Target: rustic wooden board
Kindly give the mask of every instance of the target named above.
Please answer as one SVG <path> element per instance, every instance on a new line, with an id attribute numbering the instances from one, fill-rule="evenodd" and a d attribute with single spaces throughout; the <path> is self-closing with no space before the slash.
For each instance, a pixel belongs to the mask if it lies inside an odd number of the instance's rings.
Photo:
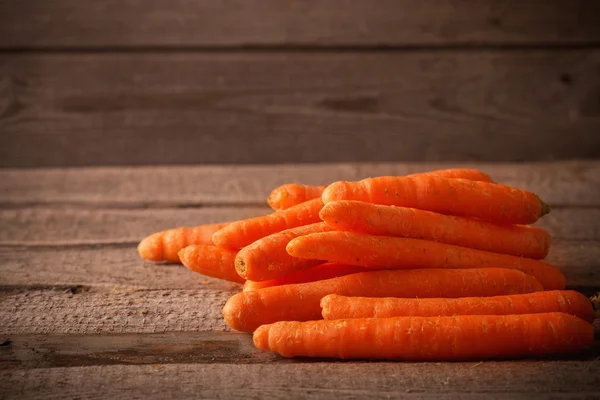
<path id="1" fill-rule="evenodd" d="M 0 245 L 42 246 L 47 245 L 65 245 L 124 244 L 135 245 L 145 236 L 154 232 L 175 227 L 197 225 L 207 223 L 237 220 L 266 214 L 273 211 L 266 207 L 232 208 L 146 209 L 125 210 L 121 209 L 90 209 L 47 207 L 0 210 Z M 547 230 L 554 240 L 600 240 L 600 207 L 596 208 L 557 208 L 540 220 L 535 225 Z"/>
<path id="2" fill-rule="evenodd" d="M 0 2 L 0 48 L 114 47 L 163 46 L 167 47 L 260 46 L 371 46 L 516 44 L 597 43 L 599 38 L 600 7 L 593 1 L 554 0 L 518 2 L 439 0 L 424 2 L 416 0 L 378 0 L 376 8 L 361 0 L 292 1 L 264 0 L 259 2 L 234 0 L 214 1 L 165 0 L 127 1 L 110 0 L 86 5 L 75 0 L 45 1 L 41 0 L 29 1 L 26 8 L 17 0 Z"/>
<path id="3" fill-rule="evenodd" d="M 464 167 L 476 167 L 489 174 L 498 182 L 532 191 L 554 206 L 575 207 L 600 207 L 600 161 L 588 161 L 548 162 L 515 164 L 471 163 L 346 163 L 319 165 L 304 164 L 261 166 L 207 166 L 173 167 L 15 169 L 0 169 L 0 207 L 15 208 L 37 205 L 71 205 L 85 207 L 151 208 L 162 207 L 197 207 L 209 205 L 265 205 L 266 198 L 272 189 L 284 183 L 295 182 L 310 184 L 325 184 L 339 180 L 356 180 L 371 176 L 386 175 L 403 175 L 443 168 Z"/>
<path id="4" fill-rule="evenodd" d="M 4 384 L 0 386 L 0 395 L 10 398 L 42 398 L 54 398 L 77 397 L 95 399 L 164 398 L 165 394 L 174 399 L 194 398 L 287 399 L 294 398 L 335 399 L 378 398 L 434 399 L 479 399 L 483 398 L 506 399 L 524 398 L 547 399 L 596 399 L 600 394 L 600 363 L 569 361 L 525 361 L 517 362 L 449 363 L 377 363 L 343 362 L 253 364 L 249 365 L 231 364 L 121 365 L 111 366 L 14 370 L 0 372 L 0 376 Z"/>
<path id="5" fill-rule="evenodd" d="M 350 52 L 167 52 L 67 54 L 59 53 L 0 53 L 0 167 L 174 164 L 332 162 L 355 161 L 506 161 L 592 158 L 600 156 L 600 111 L 598 78 L 600 51 L 596 49 L 549 50 Z"/>

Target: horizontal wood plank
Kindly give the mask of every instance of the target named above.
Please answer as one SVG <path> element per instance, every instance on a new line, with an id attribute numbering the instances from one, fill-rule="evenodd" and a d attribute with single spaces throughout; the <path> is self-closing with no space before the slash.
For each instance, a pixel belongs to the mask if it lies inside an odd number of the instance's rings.
<path id="1" fill-rule="evenodd" d="M 416 0 L 380 0 L 375 7 L 361 0 L 253 1 L 168 0 L 124 1 L 110 0 L 86 5 L 75 0 L 44 1 L 30 0 L 25 8 L 19 0 L 10 0 L 0 3 L 0 48 L 123 47 L 155 46 L 176 47 L 203 46 L 371 46 L 515 44 L 598 43 L 600 8 L 595 1 L 554 0 L 517 2 L 442 0 L 423 2 Z"/>
<path id="2" fill-rule="evenodd" d="M 472 400 L 485 398 L 510 399 L 529 397 L 539 399 L 593 399 L 600 395 L 600 363 L 569 361 L 549 362 L 524 361 L 518 362 L 446 363 L 405 363 L 313 362 L 238 365 L 220 364 L 131 365 L 17 370 L 1 371 L 0 395 L 20 399 L 39 398 L 40 392 L 47 398 L 79 397 L 93 399 L 113 398 L 118 399 L 142 398 L 147 399 L 163 399 L 166 392 L 172 399 L 197 398 L 283 399 L 298 398 L 329 399 L 333 397 L 341 399 L 375 398 L 438 399 L 462 398 Z"/>
<path id="3" fill-rule="evenodd" d="M 513 164 L 483 163 L 343 163 L 320 165 L 307 164 L 260 166 L 206 166 L 174 167 L 92 168 L 4 169 L 0 169 L 0 207 L 15 208 L 37 205 L 70 205 L 88 207 L 152 208 L 161 207 L 187 207 L 213 205 L 265 205 L 266 198 L 272 189 L 285 183 L 294 182 L 317 185 L 327 184 L 339 180 L 356 180 L 371 176 L 390 175 L 403 175 L 443 168 L 464 167 L 478 168 L 489 174 L 498 182 L 532 191 L 553 206 L 574 207 L 600 207 L 600 161 L 589 161 L 548 162 Z"/>
<path id="4" fill-rule="evenodd" d="M 508 161 L 592 158 L 600 156 L 600 113 L 598 71 L 600 64 L 600 50 L 592 49 L 549 50 L 352 52 L 173 52 L 73 54 L 0 53 L 0 167 L 123 165 L 329 162 L 366 161 Z"/>

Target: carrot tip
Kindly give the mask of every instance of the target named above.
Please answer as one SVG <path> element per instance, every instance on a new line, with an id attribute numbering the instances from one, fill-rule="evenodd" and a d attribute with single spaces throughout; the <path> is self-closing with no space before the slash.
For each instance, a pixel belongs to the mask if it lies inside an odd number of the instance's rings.
<path id="1" fill-rule="evenodd" d="M 541 202 L 542 207 L 541 216 L 543 216 L 549 214 L 551 211 L 551 206 L 548 204 L 547 204 L 540 200 Z"/>

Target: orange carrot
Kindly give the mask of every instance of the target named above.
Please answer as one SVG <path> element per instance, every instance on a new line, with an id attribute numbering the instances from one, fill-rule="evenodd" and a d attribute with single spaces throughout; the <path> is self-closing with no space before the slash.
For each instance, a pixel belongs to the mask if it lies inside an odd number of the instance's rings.
<path id="1" fill-rule="evenodd" d="M 254 344 L 260 349 L 273 351 L 285 357 L 305 356 L 350 359 L 379 359 L 421 361 L 449 361 L 475 359 L 510 358 L 528 356 L 544 356 L 570 354 L 590 348 L 594 341 L 594 326 L 579 318 L 563 313 L 551 313 L 508 315 L 469 315 L 434 317 L 371 318 L 301 322 L 280 322 L 259 327 L 253 334 Z"/>
<path id="2" fill-rule="evenodd" d="M 273 190 L 267 200 L 268 204 L 275 210 L 282 210 L 315 198 L 321 197 L 326 186 L 314 186 L 290 183 L 278 187 Z M 476 181 L 493 182 L 490 176 L 476 169 L 457 168 L 455 169 L 445 169 L 410 175 L 408 176 L 415 176 L 419 175 L 466 179 Z"/>
<path id="3" fill-rule="evenodd" d="M 138 246 L 138 253 L 144 259 L 152 261 L 167 261 L 180 263 L 177 253 L 182 249 L 190 245 L 199 244 L 213 244 L 212 239 L 212 235 L 217 231 L 229 224 L 227 223 L 202 225 L 194 227 L 184 227 L 167 230 L 155 233 L 143 239 Z"/>
<path id="4" fill-rule="evenodd" d="M 352 274 L 330 279 L 306 283 L 269 287 L 253 291 L 248 291 L 236 294 L 228 300 L 223 310 L 223 315 L 227 324 L 235 330 L 251 332 L 261 325 L 284 320 L 307 321 L 321 318 L 320 299 L 329 294 L 337 294 L 349 296 L 382 297 L 417 297 L 421 298 L 442 297 L 472 297 L 501 295 L 533 292 L 542 290 L 541 285 L 532 277 L 516 270 L 497 268 L 466 269 L 465 270 L 445 269 L 382 270 Z"/>
<path id="5" fill-rule="evenodd" d="M 247 291 L 256 290 L 268 287 L 311 282 L 333 278 L 361 272 L 372 271 L 372 269 L 357 266 L 335 263 L 326 263 L 290 274 L 266 281 L 255 281 L 247 280 L 243 287 L 243 291 Z"/>
<path id="6" fill-rule="evenodd" d="M 589 299 L 581 293 L 574 291 L 544 291 L 532 293 L 487 297 L 468 297 L 451 299 L 443 298 L 416 299 L 410 298 L 384 298 L 350 297 L 333 294 L 321 298 L 322 317 L 326 319 L 371 318 L 382 318 L 412 316 L 432 317 L 437 316 L 530 314 L 552 312 L 561 312 L 576 316 L 591 323 L 595 318 L 594 310 Z"/>
<path id="7" fill-rule="evenodd" d="M 268 204 L 275 210 L 283 210 L 312 199 L 320 198 L 326 186 L 314 186 L 298 184 L 285 184 L 274 189 L 269 196 L 267 200 Z"/>
<path id="8" fill-rule="evenodd" d="M 445 214 L 479 218 L 484 220 L 506 224 L 528 224 L 536 222 L 539 218 L 549 212 L 550 208 L 534 194 L 526 191 L 494 183 L 419 175 L 421 176 L 371 178 L 356 182 L 335 182 L 328 186 L 323 193 L 322 198 L 325 204 L 337 200 L 352 200 L 363 201 L 377 204 L 402 206 L 437 212 Z"/>
<path id="9" fill-rule="evenodd" d="M 314 233 L 299 237 L 289 242 L 286 248 L 290 255 L 300 258 L 328 260 L 367 267 L 392 269 L 431 268 L 471 268 L 494 267 L 517 269 L 535 277 L 543 286 L 547 290 L 559 290 L 565 288 L 565 277 L 559 269 L 549 264 L 536 260 L 489 252 L 430 241 L 415 239 L 367 235 L 353 232 L 331 231 L 332 232 Z"/>
<path id="10" fill-rule="evenodd" d="M 215 245 L 232 248 L 240 249 L 264 237 L 283 230 L 305 225 L 321 222 L 318 214 L 323 205 L 322 200 L 318 198 L 297 205 L 284 210 L 275 212 L 269 215 L 233 222 L 213 234 L 212 239 Z"/>
<path id="11" fill-rule="evenodd" d="M 235 261 L 235 266 L 239 275 L 247 279 L 255 281 L 263 281 L 286 275 L 296 271 L 316 266 L 324 262 L 321 260 L 315 260 L 301 259 L 290 256 L 286 250 L 286 245 L 294 238 L 311 233 L 330 231 L 335 229 L 321 222 L 289 229 L 276 233 L 270 235 L 260 239 L 240 250 Z"/>
<path id="12" fill-rule="evenodd" d="M 550 237 L 548 233 L 540 228 L 523 225 L 500 225 L 489 222 L 462 217 L 442 215 L 434 212 L 402 207 L 379 205 L 356 201 L 343 200 L 327 203 L 320 212 L 321 219 L 331 226 L 339 230 L 359 232 L 376 235 L 405 237 L 429 240 L 498 253 L 508 254 L 536 259 L 542 259 L 547 256 L 550 245 Z"/>
<path id="13" fill-rule="evenodd" d="M 245 280 L 236 273 L 234 266 L 234 260 L 237 252 L 232 250 L 212 245 L 193 245 L 182 249 L 179 253 L 179 257 L 184 265 L 191 270 L 205 275 L 230 281 L 244 284 Z"/>

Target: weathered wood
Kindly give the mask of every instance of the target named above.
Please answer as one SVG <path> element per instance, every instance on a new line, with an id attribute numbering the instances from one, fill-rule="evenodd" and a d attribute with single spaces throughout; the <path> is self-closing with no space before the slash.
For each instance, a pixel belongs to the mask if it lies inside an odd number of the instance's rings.
<path id="1" fill-rule="evenodd" d="M 236 332 L 170 332 L 161 334 L 62 335 L 11 335 L 0 348 L 0 370 L 7 369 L 95 366 L 121 364 L 155 364 L 214 363 L 259 364 L 276 362 L 281 364 L 291 362 L 272 353 L 258 350 L 253 344 L 252 335 Z M 600 355 L 600 340 L 593 349 L 583 354 L 571 356 L 568 359 L 579 361 L 592 361 Z"/>
<path id="2" fill-rule="evenodd" d="M 4 285 L 5 289 L 16 288 L 28 289 L 56 287 L 60 288 L 97 287 L 107 290 L 164 289 L 177 289 L 214 292 L 221 291 L 228 292 L 240 288 L 237 284 L 206 276 L 193 272 L 181 265 L 145 262 L 139 258 L 135 247 L 117 248 L 102 246 L 94 248 L 66 248 L 62 247 L 36 248 L 0 247 L 0 258 L 2 262 L 2 273 L 0 277 L 0 285 Z"/>
<path id="3" fill-rule="evenodd" d="M 0 167 L 238 163 L 338 162 L 350 161 L 506 161 L 592 158 L 600 156 L 600 112 L 598 71 L 600 67 L 600 49 L 571 50 L 430 51 L 376 52 L 357 53 L 349 52 L 212 52 L 64 54 L 0 53 Z"/>
<path id="4" fill-rule="evenodd" d="M 229 221 L 263 215 L 273 211 L 268 208 L 221 208 L 179 209 L 143 209 L 127 210 L 101 209 L 97 210 L 41 207 L 35 208 L 0 210 L 0 245 L 17 245 L 30 246 L 59 245 L 126 244 L 135 245 L 144 237 L 154 232 L 180 226 L 196 225 L 213 222 Z M 547 230 L 554 240 L 579 240 L 600 239 L 600 208 L 557 208 L 539 221 L 536 225 Z"/>
<path id="5" fill-rule="evenodd" d="M 180 209 L 154 209 L 118 210 L 58 208 L 36 208 L 0 210 L 0 244 L 27 245 L 56 245 L 60 244 L 71 245 L 100 244 L 136 244 L 144 237 L 152 233 L 166 229 L 183 226 L 192 226 L 204 224 L 231 221 L 259 216 L 273 212 L 270 208 L 266 207 L 248 207 L 222 208 L 216 207 Z"/>
<path id="6" fill-rule="evenodd" d="M 472 363 L 377 363 L 337 362 L 234 365 L 222 364 L 177 364 L 173 365 L 109 366 L 15 370 L 1 372 L 0 395 L 13 399 L 48 398 L 128 399 L 132 398 L 163 399 L 167 393 L 169 398 L 178 399 L 191 398 L 258 399 L 262 398 L 279 399 L 302 398 L 327 399 L 386 398 L 427 399 L 480 399 L 484 398 L 505 399 L 525 398 L 546 399 L 594 399 L 600 397 L 600 363 L 569 361 L 474 362 Z"/>
<path id="7" fill-rule="evenodd" d="M 53 333 L 68 334 L 127 333 L 156 333 L 178 331 L 196 332 L 229 330 L 222 318 L 221 310 L 227 299 L 239 289 L 238 285 L 228 291 L 168 290 L 101 291 L 84 287 L 74 290 L 7 290 L 0 293 L 2 300 L 0 304 L 0 334 L 49 334 Z"/>
<path id="8" fill-rule="evenodd" d="M 371 176 L 386 175 L 401 175 L 443 168 L 462 167 L 478 168 L 490 174 L 497 182 L 533 191 L 554 206 L 573 206 L 600 207 L 600 161 L 578 161 L 513 164 L 469 163 L 354 163 L 318 165 L 305 164 L 262 166 L 215 166 L 104 168 L 0 169 L 0 205 L 4 207 L 26 207 L 32 205 L 50 205 L 55 204 L 91 207 L 185 207 L 209 205 L 264 205 L 266 198 L 272 189 L 284 183 L 295 182 L 310 184 L 326 184 L 339 180 L 356 180 Z"/>
<path id="9" fill-rule="evenodd" d="M 66 248 L 62 247 L 34 248 L 4 247 L 0 246 L 0 259 L 3 260 L 0 284 L 6 287 L 50 287 L 54 285 L 96 287 L 107 289 L 118 288 L 122 290 L 149 289 L 179 289 L 203 291 L 229 291 L 239 286 L 192 272 L 182 266 L 170 264 L 157 264 L 141 261 L 134 247 L 118 248 L 100 246 L 96 248 Z M 561 268 L 567 277 L 569 286 L 576 288 L 600 289 L 600 241 L 556 241 L 553 245 L 547 261 Z"/>
<path id="10" fill-rule="evenodd" d="M 0 48 L 169 46 L 244 46 L 248 45 L 271 46 L 293 45 L 308 46 L 379 46 L 489 44 L 520 44 L 597 43 L 599 39 L 600 6 L 594 1 L 555 0 L 518 2 L 443 0 L 423 2 L 416 0 L 379 0 L 376 8 L 361 0 L 293 1 L 263 0 L 259 2 L 232 0 L 223 1 L 147 0 L 143 2 L 110 0 L 86 5 L 75 0 L 46 1 L 32 0 L 25 7 L 17 0 L 0 2 Z"/>

